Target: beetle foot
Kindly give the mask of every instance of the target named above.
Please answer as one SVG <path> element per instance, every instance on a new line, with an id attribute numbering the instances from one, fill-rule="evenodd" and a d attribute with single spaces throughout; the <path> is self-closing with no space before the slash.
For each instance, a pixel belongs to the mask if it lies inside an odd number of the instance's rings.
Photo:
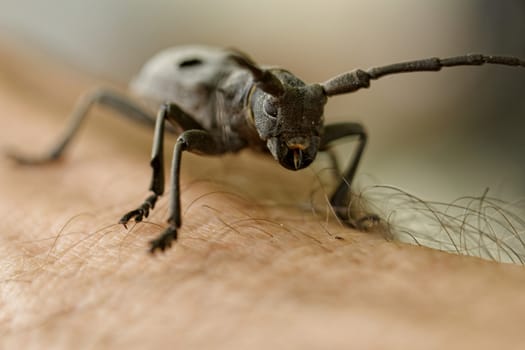
<path id="1" fill-rule="evenodd" d="M 363 231 L 367 231 L 369 228 L 374 226 L 380 223 L 381 219 L 378 215 L 374 214 L 367 214 L 362 216 L 355 220 L 354 220 L 356 228 Z"/>
<path id="2" fill-rule="evenodd" d="M 339 217 L 343 222 L 346 226 L 362 231 L 368 231 L 372 227 L 380 223 L 382 219 L 378 215 L 374 214 L 365 214 L 356 218 L 348 217 L 345 218 Z"/>
<path id="3" fill-rule="evenodd" d="M 163 252 L 171 247 L 173 241 L 177 241 L 177 231 L 175 226 L 169 226 L 164 232 L 155 239 L 150 241 L 150 250 L 149 250 L 151 254 L 155 254 L 156 250 L 161 250 L 159 251 Z"/>
<path id="4" fill-rule="evenodd" d="M 122 217 L 119 221 L 119 224 L 122 224 L 127 230 L 127 223 L 133 219 L 137 222 L 141 222 L 143 219 L 148 217 L 150 210 L 153 209 L 158 198 L 158 194 L 153 194 L 145 200 L 141 206 L 134 210 L 130 211 L 124 215 Z"/>
<path id="5" fill-rule="evenodd" d="M 377 215 L 364 212 L 354 213 L 349 212 L 348 207 L 333 207 L 336 214 L 339 219 L 347 226 L 358 230 L 365 231 L 381 222 L 381 218 Z"/>
<path id="6" fill-rule="evenodd" d="M 31 166 L 35 165 L 39 165 L 43 164 L 50 163 L 59 159 L 60 158 L 58 154 L 52 153 L 49 155 L 34 156 L 30 156 L 23 154 L 11 149 L 4 149 L 4 155 L 9 159 L 17 163 L 17 164 L 26 166 L 27 165 Z"/>

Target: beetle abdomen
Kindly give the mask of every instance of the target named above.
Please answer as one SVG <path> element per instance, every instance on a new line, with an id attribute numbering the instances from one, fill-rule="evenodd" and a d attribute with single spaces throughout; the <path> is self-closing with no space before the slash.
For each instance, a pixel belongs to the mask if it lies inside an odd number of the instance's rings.
<path id="1" fill-rule="evenodd" d="M 210 128 L 213 123 L 214 104 L 215 92 L 221 81 L 231 73 L 237 66 L 230 58 L 231 52 L 224 49 L 202 46 L 183 46 L 164 50 L 153 57 L 145 64 L 130 85 L 131 90 L 138 95 L 159 105 L 166 102 L 175 103 L 196 119 L 206 128 Z"/>

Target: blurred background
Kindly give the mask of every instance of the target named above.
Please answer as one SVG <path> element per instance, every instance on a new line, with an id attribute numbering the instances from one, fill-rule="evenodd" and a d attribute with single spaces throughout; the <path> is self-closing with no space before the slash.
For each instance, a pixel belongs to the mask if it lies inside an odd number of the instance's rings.
<path id="1" fill-rule="evenodd" d="M 525 2 L 521 0 L 444 0 L 431 2 L 414 0 L 376 1 L 325 0 L 321 1 L 289 0 L 243 1 L 111 0 L 76 1 L 72 0 L 0 0 L 0 36 L 12 38 L 55 57 L 64 64 L 98 77 L 125 84 L 146 59 L 159 50 L 170 46 L 194 43 L 240 48 L 261 63 L 286 67 L 307 82 L 321 82 L 344 71 L 431 56 L 450 56 L 473 52 L 503 54 L 525 57 Z M 449 69 L 438 73 L 406 74 L 375 81 L 370 89 L 332 99 L 327 105 L 326 116 L 329 121 L 351 120 L 362 122 L 370 132 L 370 143 L 360 170 L 359 183 L 364 184 L 393 184 L 425 199 L 449 201 L 463 195 L 481 195 L 488 186 L 491 195 L 509 200 L 525 198 L 525 97 L 525 69 L 486 66 Z"/>

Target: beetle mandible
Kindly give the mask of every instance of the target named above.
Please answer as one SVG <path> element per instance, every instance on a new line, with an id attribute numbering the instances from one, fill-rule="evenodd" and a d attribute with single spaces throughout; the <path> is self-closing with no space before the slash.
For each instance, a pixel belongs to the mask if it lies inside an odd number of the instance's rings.
<path id="1" fill-rule="evenodd" d="M 323 83 L 307 84 L 285 69 L 260 67 L 241 51 L 200 46 L 183 46 L 162 51 L 147 62 L 130 85 L 132 91 L 139 96 L 160 106 L 156 118 L 128 96 L 109 90 L 98 90 L 82 98 L 70 117 L 69 125 L 60 141 L 47 153 L 39 157 L 28 157 L 12 151 L 7 155 L 21 164 L 37 164 L 51 161 L 60 157 L 76 133 L 92 106 L 98 104 L 110 107 L 132 119 L 155 127 L 150 165 L 153 171 L 150 187 L 151 195 L 137 208 L 125 214 L 119 222 L 125 225 L 131 220 L 142 221 L 154 207 L 159 196 L 163 195 L 165 187 L 163 146 L 165 130 L 180 133 L 174 147 L 171 174 L 168 227 L 155 239 L 150 242 L 150 252 L 167 249 L 177 238 L 177 230 L 181 227 L 180 178 L 181 158 L 183 151 L 211 155 L 219 155 L 247 148 L 271 154 L 283 167 L 292 170 L 299 170 L 311 165 L 319 151 L 328 151 L 335 141 L 345 137 L 357 137 L 357 146 L 347 169 L 343 172 L 341 181 L 329 199 L 337 216 L 350 226 L 358 226 L 364 218 L 351 218 L 347 209 L 350 198 L 350 187 L 367 142 L 367 133 L 360 123 L 349 122 L 324 125 L 323 109 L 329 97 L 349 93 L 369 87 L 370 81 L 392 74 L 423 71 L 438 71 L 444 67 L 491 64 L 525 67 L 525 60 L 513 57 L 472 54 L 441 59 L 431 58 L 398 63 L 364 70 L 356 69 L 332 78 Z"/>

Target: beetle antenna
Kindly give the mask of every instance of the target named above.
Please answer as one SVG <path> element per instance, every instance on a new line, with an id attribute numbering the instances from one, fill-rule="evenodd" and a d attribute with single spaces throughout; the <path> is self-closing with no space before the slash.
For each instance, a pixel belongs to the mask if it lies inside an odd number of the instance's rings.
<path id="1" fill-rule="evenodd" d="M 246 69 L 250 72 L 260 88 L 265 92 L 276 97 L 281 96 L 284 92 L 284 88 L 279 80 L 268 70 L 260 68 L 252 59 L 245 54 L 239 51 L 235 50 L 231 57 L 238 65 Z"/>
<path id="2" fill-rule="evenodd" d="M 525 67 L 525 60 L 514 57 L 504 56 L 497 56 L 477 54 L 469 54 L 467 55 L 452 57 L 442 59 L 436 57 L 418 60 L 410 61 L 372 68 L 365 70 L 358 69 L 336 76 L 321 84 L 325 91 L 327 96 L 331 96 L 353 92 L 370 86 L 370 80 L 375 80 L 384 76 L 401 73 L 428 71 L 438 71 L 445 67 L 476 65 L 492 64 Z"/>

